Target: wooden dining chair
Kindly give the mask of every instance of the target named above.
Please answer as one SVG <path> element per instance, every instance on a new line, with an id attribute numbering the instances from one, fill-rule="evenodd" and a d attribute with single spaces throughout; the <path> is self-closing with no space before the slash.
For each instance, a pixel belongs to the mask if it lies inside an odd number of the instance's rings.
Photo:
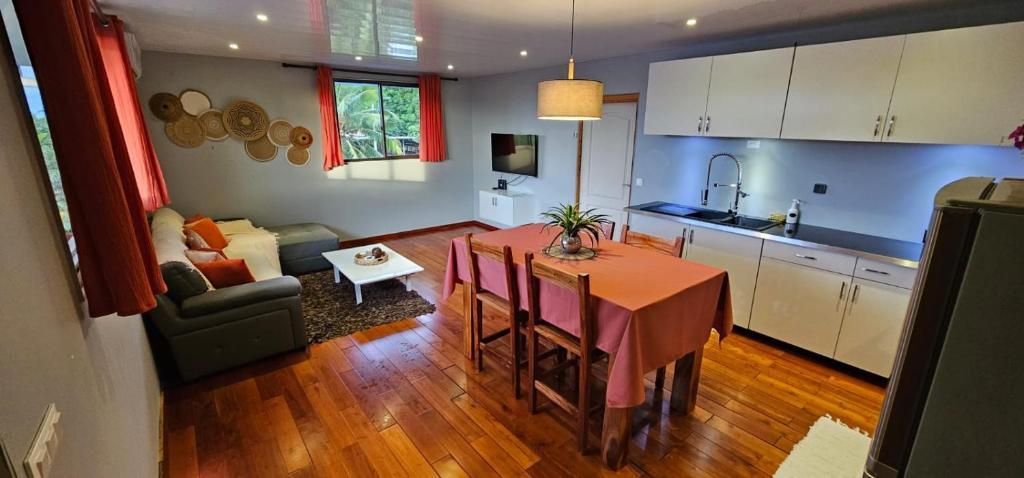
<path id="1" fill-rule="evenodd" d="M 599 225 L 604 237 L 609 240 L 613 240 L 616 224 L 615 222 L 610 222 Z"/>
<path id="2" fill-rule="evenodd" d="M 676 257 L 681 257 L 683 251 L 684 239 L 681 235 L 673 239 L 667 239 L 630 230 L 628 224 L 623 224 L 622 229 L 621 242 L 627 244 L 643 248 L 649 249 Z"/>
<path id="3" fill-rule="evenodd" d="M 484 355 L 488 345 L 508 334 L 511 353 L 511 369 L 514 392 L 517 399 L 521 397 L 521 386 L 520 371 L 526 363 L 522 356 L 522 339 L 526 337 L 520 333 L 520 328 L 526 324 L 527 314 L 519 309 L 520 297 L 515 266 L 512 257 L 511 247 L 507 246 L 498 246 L 476 240 L 470 232 L 465 237 L 470 274 L 470 289 L 472 305 L 472 315 L 471 319 L 475 329 L 472 338 L 476 357 L 475 364 L 477 371 L 482 371 L 484 366 Z M 479 256 L 493 260 L 503 265 L 504 278 L 508 299 L 486 290 L 481 286 L 479 265 Z M 483 330 L 483 304 L 489 304 L 505 313 L 506 323 L 499 331 L 485 336 Z"/>
<path id="4" fill-rule="evenodd" d="M 577 444 L 581 453 L 586 450 L 588 431 L 588 418 L 594 412 L 601 409 L 603 404 L 600 400 L 595 406 L 591 407 L 591 365 L 605 354 L 595 347 L 596 337 L 589 274 L 583 273 L 574 275 L 554 268 L 541 262 L 534 262 L 533 253 L 526 253 L 529 313 L 527 327 L 528 373 L 528 401 L 531 414 L 536 413 L 538 393 L 542 394 L 554 404 L 574 417 L 577 423 Z M 542 281 L 575 292 L 579 301 L 579 325 L 580 333 L 578 337 L 544 320 L 540 308 L 539 286 Z M 576 366 L 577 394 L 575 403 L 566 398 L 551 386 L 545 383 L 545 379 L 572 366 Z M 538 369 L 538 363 L 542 358 L 539 349 L 539 338 L 544 338 L 573 355 L 573 359 L 561 361 L 553 367 L 541 373 Z"/>

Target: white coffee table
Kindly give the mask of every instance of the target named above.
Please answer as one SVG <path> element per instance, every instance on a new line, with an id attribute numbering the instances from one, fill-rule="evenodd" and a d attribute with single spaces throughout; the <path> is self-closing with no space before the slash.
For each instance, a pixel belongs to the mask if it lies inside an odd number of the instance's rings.
<path id="1" fill-rule="evenodd" d="M 405 283 L 407 290 L 411 290 L 409 275 L 424 271 L 422 267 L 380 243 L 357 247 L 326 252 L 321 254 L 333 265 L 335 283 L 340 283 L 340 275 L 344 275 L 354 284 L 356 300 L 356 304 L 361 304 L 362 300 L 361 285 L 397 278 Z M 368 266 L 356 264 L 354 260 L 355 255 L 359 252 L 371 250 L 375 247 L 379 247 L 388 254 L 389 260 L 382 264 Z"/>

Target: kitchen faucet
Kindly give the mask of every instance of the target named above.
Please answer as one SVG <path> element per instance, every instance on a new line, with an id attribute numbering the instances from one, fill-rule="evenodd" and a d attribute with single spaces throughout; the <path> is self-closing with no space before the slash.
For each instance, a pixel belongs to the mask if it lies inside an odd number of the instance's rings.
<path id="1" fill-rule="evenodd" d="M 727 153 L 720 153 L 714 155 L 709 159 L 708 164 L 706 183 L 702 196 L 701 205 L 706 207 L 708 204 L 709 190 L 711 186 L 710 180 L 712 165 L 715 159 L 722 157 L 726 157 L 730 159 L 735 163 L 737 173 L 736 182 L 732 184 L 726 184 L 714 183 L 713 187 L 726 187 L 735 188 L 736 192 L 734 201 L 728 210 L 728 213 L 733 214 L 738 213 L 738 204 L 741 197 L 746 197 L 749 195 L 741 189 L 742 179 L 742 166 L 738 159 L 732 155 Z"/>

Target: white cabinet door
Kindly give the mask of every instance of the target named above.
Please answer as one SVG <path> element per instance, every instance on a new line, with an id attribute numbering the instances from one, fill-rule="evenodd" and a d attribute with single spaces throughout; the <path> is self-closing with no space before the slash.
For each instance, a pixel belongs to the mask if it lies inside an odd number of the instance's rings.
<path id="1" fill-rule="evenodd" d="M 782 134 L 782 138 L 790 139 L 852 141 L 880 141 L 900 63 L 900 59 L 906 35 L 816 45 L 800 46 L 796 48 Z"/>
<path id="2" fill-rule="evenodd" d="M 854 279 L 850 298 L 835 351 L 835 359 L 873 373 L 886 377 L 890 375 L 910 298 L 910 290 L 862 279 Z"/>
<path id="3" fill-rule="evenodd" d="M 515 225 L 514 213 L 515 209 L 514 198 L 512 197 L 498 194 L 495 200 L 496 207 L 494 220 L 500 223 L 508 225 Z"/>
<path id="4" fill-rule="evenodd" d="M 1024 22 L 912 34 L 908 35 L 894 91 L 884 140 L 895 142 L 953 144 L 985 144 L 1000 145 L 1011 144 L 1005 136 L 1024 121 L 1024 50 Z"/>
<path id="5" fill-rule="evenodd" d="M 761 260 L 750 322 L 750 329 L 827 357 L 834 356 L 836 342 L 840 329 L 850 287 L 850 276 L 789 263 L 766 257 Z"/>
<path id="6" fill-rule="evenodd" d="M 497 195 L 488 192 L 480 191 L 479 194 L 479 214 L 482 219 L 492 221 L 497 221 L 497 208 L 496 199 Z"/>
<path id="7" fill-rule="evenodd" d="M 649 64 L 649 72 L 644 127 L 644 134 L 675 135 L 700 135 L 707 105 L 708 89 L 711 75 L 712 57 L 706 57 L 653 63 Z"/>
<path id="8" fill-rule="evenodd" d="M 792 62 L 793 48 L 786 48 L 718 56 L 714 56 L 704 131 L 704 135 L 720 137 L 739 137 L 778 138 L 780 134 Z"/>
<path id="9" fill-rule="evenodd" d="M 694 226 L 690 226 L 687 242 L 684 246 L 684 259 L 726 270 L 728 272 L 732 298 L 734 323 L 745 328 L 749 327 L 750 316 L 763 240 L 755 238 Z"/>

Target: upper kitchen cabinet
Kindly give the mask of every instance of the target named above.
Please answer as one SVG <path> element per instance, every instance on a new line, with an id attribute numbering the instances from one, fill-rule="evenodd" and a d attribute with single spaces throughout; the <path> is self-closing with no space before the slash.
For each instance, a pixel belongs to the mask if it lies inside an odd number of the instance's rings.
<path id="1" fill-rule="evenodd" d="M 711 78 L 712 58 L 706 57 L 654 63 L 650 63 L 645 115 L 644 134 L 675 135 L 700 135 L 703 130 L 703 119 L 706 111 L 708 90 Z"/>
<path id="2" fill-rule="evenodd" d="M 918 143 L 1006 145 L 1006 135 L 1024 120 L 1024 95 L 1020 90 L 1024 82 L 1024 22 L 913 34 L 907 37 L 886 125 L 884 141 Z"/>
<path id="3" fill-rule="evenodd" d="M 783 139 L 857 141 L 880 141 L 895 83 L 906 36 L 902 35 L 819 45 L 801 46 L 796 48 L 782 134 Z"/>
<path id="4" fill-rule="evenodd" d="M 703 131 L 705 136 L 778 138 L 782 125 L 794 48 L 784 48 L 718 56 L 714 57 Z"/>

